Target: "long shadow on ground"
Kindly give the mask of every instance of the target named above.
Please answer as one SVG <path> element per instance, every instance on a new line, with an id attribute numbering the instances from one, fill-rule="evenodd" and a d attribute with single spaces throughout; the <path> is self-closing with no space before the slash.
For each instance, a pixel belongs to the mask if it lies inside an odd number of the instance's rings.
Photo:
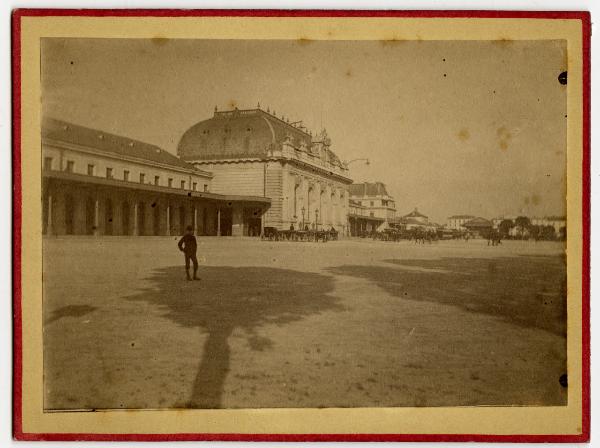
<path id="1" fill-rule="evenodd" d="M 346 265 L 329 269 L 331 273 L 363 278 L 373 282 L 394 296 L 416 301 L 428 301 L 455 306 L 470 312 L 490 315 L 501 318 L 515 325 L 540 328 L 566 337 L 566 268 L 563 256 L 518 256 L 493 258 L 446 258 L 426 260 L 384 260 L 397 267 Z"/>
<path id="2" fill-rule="evenodd" d="M 163 307 L 166 311 L 165 316 L 181 326 L 201 329 L 208 334 L 202 355 L 191 398 L 185 405 L 192 408 L 218 408 L 222 406 L 221 401 L 225 380 L 229 371 L 230 353 L 228 339 L 236 328 L 244 329 L 249 336 L 249 346 L 255 350 L 262 350 L 273 344 L 270 340 L 257 334 L 257 329 L 266 324 L 284 325 L 321 312 L 343 309 L 334 296 L 329 295 L 333 290 L 333 276 L 264 267 L 201 267 L 200 274 L 203 279 L 199 282 L 185 282 L 181 266 L 158 269 L 149 279 L 152 287 L 127 299 L 146 302 Z"/>

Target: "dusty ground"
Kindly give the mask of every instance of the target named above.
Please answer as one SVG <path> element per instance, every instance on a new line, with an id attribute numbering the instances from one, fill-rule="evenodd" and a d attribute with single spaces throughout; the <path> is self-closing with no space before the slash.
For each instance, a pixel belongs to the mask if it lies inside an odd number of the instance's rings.
<path id="1" fill-rule="evenodd" d="M 558 381 L 566 369 L 565 307 L 565 267 L 560 243 L 505 242 L 501 247 L 487 247 L 483 241 L 443 242 L 427 246 L 359 240 L 322 243 L 263 242 L 249 239 L 199 238 L 200 282 L 187 282 L 175 238 L 53 239 L 44 241 L 44 319 L 45 407 L 51 409 L 202 407 L 312 407 L 502 405 L 566 404 L 566 390 Z"/>

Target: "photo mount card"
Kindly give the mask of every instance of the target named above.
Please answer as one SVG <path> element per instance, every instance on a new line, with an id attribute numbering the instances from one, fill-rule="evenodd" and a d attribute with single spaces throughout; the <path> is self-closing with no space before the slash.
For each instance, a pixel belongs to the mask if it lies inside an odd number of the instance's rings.
<path id="1" fill-rule="evenodd" d="M 14 350 L 13 434 L 17 440 L 431 441 L 584 442 L 589 441 L 590 15 L 585 12 L 457 11 L 103 10 L 20 9 L 13 12 Z"/>

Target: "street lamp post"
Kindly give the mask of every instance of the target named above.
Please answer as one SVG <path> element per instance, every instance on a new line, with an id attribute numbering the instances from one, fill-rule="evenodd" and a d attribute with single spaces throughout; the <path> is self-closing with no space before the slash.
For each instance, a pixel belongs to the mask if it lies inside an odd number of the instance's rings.
<path id="1" fill-rule="evenodd" d="M 300 230 L 304 230 L 305 222 L 305 207 L 302 207 L 301 211 L 302 213 L 302 229 Z"/>
<path id="2" fill-rule="evenodd" d="M 358 159 L 354 159 L 345 162 L 346 166 L 350 165 L 352 163 L 359 161 L 365 161 L 366 166 L 367 165 L 370 165 L 370 162 L 368 158 L 356 158 Z"/>

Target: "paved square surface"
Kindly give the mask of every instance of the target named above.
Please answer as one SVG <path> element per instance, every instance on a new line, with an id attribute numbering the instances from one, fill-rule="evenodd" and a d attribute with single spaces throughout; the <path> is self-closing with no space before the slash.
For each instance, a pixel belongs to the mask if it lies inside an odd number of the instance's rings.
<path id="1" fill-rule="evenodd" d="M 566 371 L 566 277 L 562 243 L 506 242 L 495 248 L 480 240 L 440 242 L 428 245 L 352 240 L 324 243 L 267 242 L 255 239 L 199 238 L 200 282 L 187 282 L 176 238 L 49 238 L 44 241 L 44 341 L 45 409 L 216 407 L 334 407 L 488 405 L 566 405 L 566 390 L 558 381 Z"/>

